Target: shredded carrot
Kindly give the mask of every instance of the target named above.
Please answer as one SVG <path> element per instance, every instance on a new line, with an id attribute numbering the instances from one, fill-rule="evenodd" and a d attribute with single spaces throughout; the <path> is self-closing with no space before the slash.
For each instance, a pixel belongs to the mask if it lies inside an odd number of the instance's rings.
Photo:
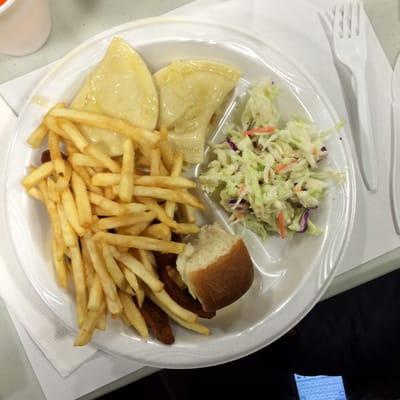
<path id="1" fill-rule="evenodd" d="M 286 229 L 284 216 L 282 211 L 280 211 L 277 216 L 277 220 L 278 226 L 279 234 L 282 239 L 286 238 Z"/>
<path id="2" fill-rule="evenodd" d="M 285 169 L 291 165 L 298 163 L 298 160 L 294 160 L 288 163 L 281 163 L 277 164 L 277 165 L 274 170 L 276 173 L 280 173 L 281 172 Z"/>
<path id="3" fill-rule="evenodd" d="M 246 131 L 243 133 L 247 136 L 251 136 L 255 134 L 256 133 L 273 134 L 276 130 L 276 128 L 274 126 L 270 125 L 269 126 L 257 128 L 254 128 Z"/>

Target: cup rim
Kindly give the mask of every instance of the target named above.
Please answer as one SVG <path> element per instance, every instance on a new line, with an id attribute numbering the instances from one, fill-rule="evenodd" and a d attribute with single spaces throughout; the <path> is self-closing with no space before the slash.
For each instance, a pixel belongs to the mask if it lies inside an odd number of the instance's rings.
<path id="1" fill-rule="evenodd" d="M 7 0 L 4 4 L 0 6 L 0 15 L 4 13 L 7 10 L 14 4 L 16 0 Z"/>

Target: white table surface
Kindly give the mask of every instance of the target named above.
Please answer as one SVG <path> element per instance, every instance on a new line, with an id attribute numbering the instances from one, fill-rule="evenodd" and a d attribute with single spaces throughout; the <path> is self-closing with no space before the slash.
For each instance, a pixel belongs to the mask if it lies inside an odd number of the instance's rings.
<path id="1" fill-rule="evenodd" d="M 143 1 L 121 0 L 72 0 L 66 1 L 50 0 L 52 12 L 53 26 L 48 42 L 35 54 L 19 58 L 0 55 L 0 84 L 31 71 L 59 58 L 84 40 L 103 30 L 122 23 L 137 19 L 159 15 L 189 2 L 189 0 L 147 0 Z M 44 396 L 33 371 L 21 345 L 15 328 L 1 299 L 0 300 L 0 400 L 43 400 Z M 400 49 L 400 0 L 364 0 L 366 10 L 378 37 L 392 66 Z M 85 398 L 93 398 L 141 378 L 133 373 L 119 381 L 102 388 Z M 384 256 L 380 259 L 384 264 L 382 271 L 388 272 L 398 265 L 400 258 L 400 250 L 395 250 L 389 254 Z M 346 279 L 340 279 L 328 292 L 328 296 L 334 294 L 346 286 Z M 373 260 L 362 267 L 366 270 L 372 267 L 375 261 Z"/>

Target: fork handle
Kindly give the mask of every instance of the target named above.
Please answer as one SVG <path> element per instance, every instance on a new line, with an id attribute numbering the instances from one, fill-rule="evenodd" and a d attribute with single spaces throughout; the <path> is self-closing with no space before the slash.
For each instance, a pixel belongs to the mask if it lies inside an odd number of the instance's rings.
<path id="1" fill-rule="evenodd" d="M 372 128 L 371 116 L 367 88 L 367 83 L 364 71 L 358 71 L 354 75 L 356 87 L 359 128 L 359 136 L 358 140 L 360 153 L 360 171 L 365 184 L 368 190 L 372 191 L 376 191 L 378 187 L 378 168 L 375 143 Z"/>
<path id="2" fill-rule="evenodd" d="M 391 168 L 390 191 L 390 195 L 392 211 L 393 220 L 395 228 L 397 234 L 400 235 L 400 139 L 400 104 L 394 103 L 392 106 L 392 129 L 391 152 Z"/>

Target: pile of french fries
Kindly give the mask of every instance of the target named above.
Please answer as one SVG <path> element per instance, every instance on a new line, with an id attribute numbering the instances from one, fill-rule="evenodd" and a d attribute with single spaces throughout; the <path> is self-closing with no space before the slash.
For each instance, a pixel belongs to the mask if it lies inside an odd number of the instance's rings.
<path id="1" fill-rule="evenodd" d="M 74 344 L 78 346 L 85 345 L 90 341 L 95 329 L 106 330 L 108 313 L 113 318 L 119 317 L 123 323 L 134 328 L 145 340 L 150 336 L 140 308 L 147 297 L 165 312 L 170 318 L 186 328 L 202 334 L 209 334 L 209 329 L 197 322 L 197 315 L 176 303 L 168 294 L 158 276 L 153 252 L 180 254 L 185 244 L 171 240 L 174 234 L 196 233 L 199 229 L 195 222 L 194 208 L 203 209 L 203 204 L 188 191 L 196 186 L 194 182 L 182 176 L 183 160 L 182 155 L 173 151 L 168 142 L 168 135 L 165 130 L 151 131 L 135 127 L 122 120 L 98 114 L 74 110 L 58 103 L 45 116 L 42 122 L 29 138 L 28 143 L 34 148 L 42 148 L 47 140 L 48 152 L 43 153 L 41 166 L 31 166 L 28 174 L 21 183 L 28 194 L 43 203 L 48 212 L 52 228 L 52 253 L 56 278 L 59 285 L 66 289 L 72 281 L 76 305 L 78 333 Z M 100 128 L 115 132 L 123 137 L 123 156 L 111 158 L 103 151 L 100 145 L 88 141 L 79 128 L 83 125 Z M 176 217 L 179 213 L 184 222 L 178 222 Z"/>

